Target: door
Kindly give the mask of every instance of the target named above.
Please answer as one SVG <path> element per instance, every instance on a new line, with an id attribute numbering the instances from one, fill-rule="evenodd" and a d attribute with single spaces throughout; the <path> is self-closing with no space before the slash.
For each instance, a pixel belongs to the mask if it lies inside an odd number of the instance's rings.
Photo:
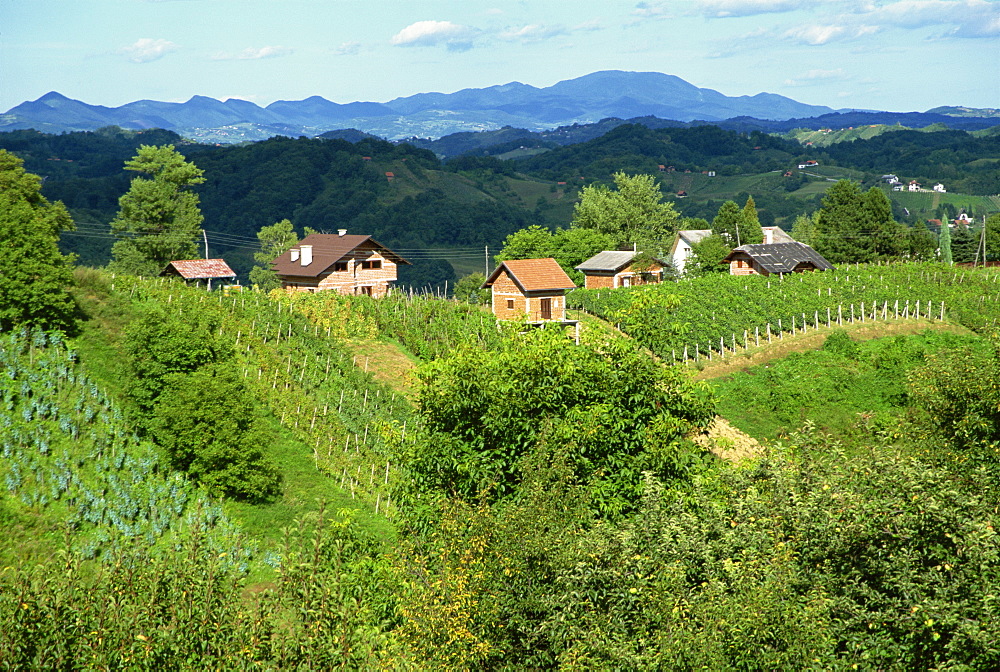
<path id="1" fill-rule="evenodd" d="M 542 320 L 552 320 L 552 313 L 551 298 L 540 298 L 540 311 Z"/>

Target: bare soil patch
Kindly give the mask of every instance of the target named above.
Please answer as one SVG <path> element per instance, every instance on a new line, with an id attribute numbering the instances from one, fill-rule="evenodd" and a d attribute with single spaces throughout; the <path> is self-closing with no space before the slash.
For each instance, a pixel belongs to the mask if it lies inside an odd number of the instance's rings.
<path id="1" fill-rule="evenodd" d="M 356 339 L 345 341 L 346 346 L 354 355 L 355 366 L 372 374 L 375 379 L 385 384 L 398 393 L 413 401 L 416 397 L 417 378 L 415 373 L 416 363 L 398 344 L 388 341 L 369 339 Z"/>

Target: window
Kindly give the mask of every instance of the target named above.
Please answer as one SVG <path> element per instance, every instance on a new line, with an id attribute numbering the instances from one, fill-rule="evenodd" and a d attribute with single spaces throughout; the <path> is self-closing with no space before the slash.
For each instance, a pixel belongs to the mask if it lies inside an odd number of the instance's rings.
<path id="1" fill-rule="evenodd" d="M 373 291 L 373 287 L 371 286 L 361 286 L 360 288 L 362 294 L 368 296 L 372 296 Z"/>
<path id="2" fill-rule="evenodd" d="M 381 269 L 381 259 L 375 259 L 373 260 L 365 260 L 361 262 L 361 269 Z"/>
<path id="3" fill-rule="evenodd" d="M 348 270 L 348 262 L 335 262 L 334 267 L 334 272 L 344 272 Z"/>
<path id="4" fill-rule="evenodd" d="M 509 310 L 513 310 L 515 306 L 515 302 L 514 299 L 507 299 L 507 309 Z"/>

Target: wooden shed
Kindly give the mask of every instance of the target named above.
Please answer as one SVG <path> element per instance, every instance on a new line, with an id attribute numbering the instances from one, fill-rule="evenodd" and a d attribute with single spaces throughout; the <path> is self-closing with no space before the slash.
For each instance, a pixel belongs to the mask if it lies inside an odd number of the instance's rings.
<path id="1" fill-rule="evenodd" d="M 493 312 L 498 319 L 515 320 L 525 319 L 530 322 L 565 321 L 565 292 L 576 287 L 573 282 L 553 258 L 512 260 L 502 262 L 481 287 L 492 289 Z"/>
<path id="2" fill-rule="evenodd" d="M 755 274 L 766 275 L 829 270 L 835 268 L 809 245 L 799 242 L 744 245 L 733 250 L 724 260 L 730 263 L 730 275 L 750 275 Z"/>
<path id="3" fill-rule="evenodd" d="M 650 267 L 639 267 L 633 263 L 638 253 L 634 251 L 602 251 L 575 267 L 578 271 L 584 272 L 586 289 L 618 288 L 658 282 L 662 281 L 664 269 L 669 263 L 653 259 Z"/>
<path id="4" fill-rule="evenodd" d="M 228 280 L 231 284 L 236 278 L 236 274 L 223 259 L 198 259 L 194 260 L 181 260 L 171 261 L 160 274 L 162 276 L 183 278 L 186 282 L 198 284 L 205 284 L 208 290 L 212 289 L 213 280 L 223 281 Z"/>

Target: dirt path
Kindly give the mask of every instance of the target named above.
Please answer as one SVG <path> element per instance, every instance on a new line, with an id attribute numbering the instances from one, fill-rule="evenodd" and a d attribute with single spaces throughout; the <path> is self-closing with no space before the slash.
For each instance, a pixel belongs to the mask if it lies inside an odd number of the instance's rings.
<path id="1" fill-rule="evenodd" d="M 694 376 L 696 380 L 705 380 L 727 376 L 739 371 L 744 371 L 754 366 L 774 360 L 786 357 L 792 353 L 816 349 L 822 346 L 829 334 L 837 328 L 843 328 L 856 341 L 861 341 L 903 335 L 911 335 L 932 329 L 966 334 L 971 333 L 966 329 L 957 325 L 922 319 L 911 319 L 895 321 L 859 323 L 831 328 L 822 327 L 792 336 L 786 333 L 782 339 L 775 337 L 770 345 L 763 344 L 759 347 L 754 347 L 721 358 L 717 356 L 710 362 L 703 359 L 698 365 L 700 369 Z"/>
<path id="2" fill-rule="evenodd" d="M 726 419 L 716 415 L 714 420 L 704 433 L 694 437 L 694 441 L 719 457 L 731 461 L 735 461 L 759 454 L 763 446 L 751 436 L 734 427 Z"/>
<path id="3" fill-rule="evenodd" d="M 397 343 L 371 339 L 359 340 L 345 340 L 346 347 L 355 355 L 355 365 L 365 371 L 372 374 L 375 379 L 385 384 L 398 393 L 406 397 L 411 401 L 415 399 L 417 382 L 415 372 L 417 364 Z"/>

